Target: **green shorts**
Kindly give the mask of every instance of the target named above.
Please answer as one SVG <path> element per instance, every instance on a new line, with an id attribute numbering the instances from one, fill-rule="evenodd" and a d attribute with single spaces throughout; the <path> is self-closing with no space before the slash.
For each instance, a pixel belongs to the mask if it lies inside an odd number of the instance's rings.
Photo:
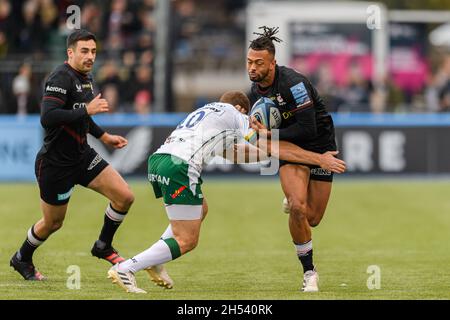
<path id="1" fill-rule="evenodd" d="M 198 171 L 183 160 L 175 156 L 168 154 L 152 154 L 148 160 L 148 178 L 153 188 L 156 198 L 163 197 L 165 205 L 202 205 L 203 201 L 203 194 L 201 188 L 202 180 Z"/>

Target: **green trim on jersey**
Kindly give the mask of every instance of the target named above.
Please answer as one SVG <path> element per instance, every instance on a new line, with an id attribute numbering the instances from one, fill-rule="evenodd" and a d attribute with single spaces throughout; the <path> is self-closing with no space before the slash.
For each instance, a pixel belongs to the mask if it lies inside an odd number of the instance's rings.
<path id="1" fill-rule="evenodd" d="M 200 176 L 195 174 L 196 172 L 187 162 L 175 156 L 168 154 L 161 154 L 157 153 L 150 156 L 148 160 L 148 178 L 153 188 L 156 198 L 163 197 L 164 203 L 170 205 L 174 204 L 183 205 L 203 205 L 203 194 L 201 188 L 202 180 Z M 193 193 L 191 188 L 194 188 L 195 194 Z"/>

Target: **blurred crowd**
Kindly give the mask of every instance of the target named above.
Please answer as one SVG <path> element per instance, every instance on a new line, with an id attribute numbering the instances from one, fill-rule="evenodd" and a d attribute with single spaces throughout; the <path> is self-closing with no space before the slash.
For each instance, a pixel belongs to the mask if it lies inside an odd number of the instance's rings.
<path id="1" fill-rule="evenodd" d="M 65 40 L 69 32 L 66 22 L 69 15 L 66 10 L 69 5 L 78 5 L 81 10 L 81 27 L 92 31 L 98 38 L 98 54 L 93 74 L 96 81 L 97 88 L 110 103 L 111 112 L 132 112 L 144 114 L 152 112 L 154 105 L 154 63 L 157 26 L 156 19 L 156 0 L 86 0 L 82 1 L 66 0 L 0 0 L 0 113 L 38 113 L 44 80 L 53 69 L 66 59 Z M 245 38 L 245 12 L 246 0 L 171 0 L 169 58 L 171 66 L 169 76 L 173 78 L 180 73 L 189 75 L 208 70 L 219 76 L 221 72 L 242 74 L 245 64 L 246 43 Z M 406 91 L 398 87 L 389 75 L 374 82 L 364 76 L 357 64 L 349 66 L 345 84 L 336 84 L 327 65 L 323 64 L 313 73 L 307 74 L 326 101 L 330 112 L 435 112 L 450 111 L 450 53 L 443 51 L 432 61 L 425 87 L 415 91 Z M 169 106 L 165 110 L 174 111 L 177 107 Z"/>
<path id="2" fill-rule="evenodd" d="M 54 67 L 66 59 L 65 39 L 69 33 L 66 22 L 70 15 L 65 10 L 71 5 L 78 5 L 81 10 L 81 27 L 93 32 L 98 37 L 98 53 L 93 73 L 98 88 L 109 102 L 111 112 L 124 112 L 151 113 L 154 101 L 154 60 L 156 28 L 155 10 L 156 0 L 113 0 L 109 1 L 91 0 L 80 1 L 62 0 L 0 0 L 0 113 L 38 113 L 44 81 Z M 201 0 L 172 0 L 171 24 L 170 60 L 175 69 L 186 73 L 204 68 L 237 69 L 242 67 L 243 42 L 245 37 L 243 21 L 239 27 L 230 22 L 236 19 L 235 10 L 244 8 L 245 0 L 230 1 L 222 0 L 213 1 Z M 243 10 L 239 10 L 242 19 Z"/>
<path id="3" fill-rule="evenodd" d="M 406 90 L 402 88 L 388 75 L 376 81 L 373 81 L 364 76 L 361 69 L 356 65 L 351 65 L 348 70 L 348 75 L 344 84 L 338 85 L 331 77 L 332 73 L 326 63 L 322 65 L 318 70 L 310 75 L 312 82 L 325 100 L 330 112 L 371 112 L 375 113 L 384 112 L 450 112 L 450 52 L 444 51 L 438 54 L 434 62 L 434 67 L 430 69 L 424 81 L 424 86 L 415 90 Z"/>
<path id="4" fill-rule="evenodd" d="M 68 0 L 0 0 L 0 75 L 1 79 L 0 90 L 0 113 L 38 113 L 44 81 L 53 68 L 66 60 L 65 40 L 70 31 L 67 27 L 66 22 L 71 13 L 66 12 L 67 7 L 75 3 L 81 10 L 81 27 L 93 32 L 98 38 L 98 53 L 94 71 L 97 88 L 109 102 L 111 112 L 128 112 L 147 113 L 151 111 L 153 95 L 154 42 L 156 25 L 154 16 L 155 0 L 74 1 Z"/>

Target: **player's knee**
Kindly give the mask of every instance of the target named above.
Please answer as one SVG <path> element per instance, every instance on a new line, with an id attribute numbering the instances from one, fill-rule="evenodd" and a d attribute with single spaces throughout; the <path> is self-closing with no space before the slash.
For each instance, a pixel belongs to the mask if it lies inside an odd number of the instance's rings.
<path id="1" fill-rule="evenodd" d="M 198 238 L 192 237 L 189 238 L 177 240 L 180 247 L 181 252 L 184 254 L 195 249 L 198 243 Z"/>
<path id="2" fill-rule="evenodd" d="M 52 233 L 60 229 L 63 225 L 63 221 L 61 220 L 53 220 L 49 221 L 45 221 L 45 228 L 46 228 L 48 232 Z"/>
<path id="3" fill-rule="evenodd" d="M 307 205 L 306 201 L 296 200 L 289 200 L 289 206 L 291 215 L 295 218 L 302 219 L 307 216 Z"/>
<path id="4" fill-rule="evenodd" d="M 121 194 L 120 199 L 117 200 L 117 204 L 120 208 L 121 210 L 126 211 L 130 208 L 133 203 L 135 199 L 134 194 L 130 191 L 132 190 L 127 190 Z"/>

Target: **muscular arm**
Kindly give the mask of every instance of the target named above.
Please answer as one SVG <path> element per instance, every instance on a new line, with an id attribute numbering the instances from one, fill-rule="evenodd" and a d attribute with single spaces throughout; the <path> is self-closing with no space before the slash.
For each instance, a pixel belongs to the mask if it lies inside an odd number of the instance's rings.
<path id="1" fill-rule="evenodd" d="M 230 148 L 224 151 L 222 157 L 236 164 L 239 163 L 253 163 L 268 160 L 270 157 L 266 152 L 250 144 L 246 143 L 238 143 L 240 144 L 235 144 Z"/>
<path id="2" fill-rule="evenodd" d="M 227 154 L 227 158 L 234 163 L 242 163 L 257 162 L 266 160 L 273 156 L 279 159 L 295 163 L 316 165 L 335 173 L 343 173 L 346 169 L 346 165 L 344 161 L 335 157 L 338 153 L 338 151 L 331 151 L 321 154 L 306 150 L 292 143 L 285 141 L 281 141 L 274 143 L 270 143 L 270 140 L 259 139 L 258 142 L 258 148 L 250 144 L 240 144 L 234 145 L 234 152 L 228 150 Z M 231 159 L 230 155 L 234 155 Z"/>
<path id="3" fill-rule="evenodd" d="M 68 95 L 70 94 L 70 90 L 72 86 L 71 80 L 69 76 L 62 71 L 51 76 L 46 83 L 43 95 L 41 107 L 41 124 L 46 127 L 53 127 L 71 123 L 79 120 L 87 115 L 87 110 L 85 107 L 74 109 L 70 109 L 64 108 L 68 100 Z"/>
<path id="4" fill-rule="evenodd" d="M 50 99 L 50 97 L 44 97 L 41 107 L 41 122 L 43 126 L 50 127 L 57 126 L 74 122 L 79 120 L 88 114 L 85 107 L 80 108 L 72 110 L 65 110 L 61 108 L 63 104 L 61 101 L 54 99 Z"/>
<path id="5" fill-rule="evenodd" d="M 106 132 L 96 124 L 90 116 L 89 117 L 89 133 L 93 136 L 98 139 Z"/>

